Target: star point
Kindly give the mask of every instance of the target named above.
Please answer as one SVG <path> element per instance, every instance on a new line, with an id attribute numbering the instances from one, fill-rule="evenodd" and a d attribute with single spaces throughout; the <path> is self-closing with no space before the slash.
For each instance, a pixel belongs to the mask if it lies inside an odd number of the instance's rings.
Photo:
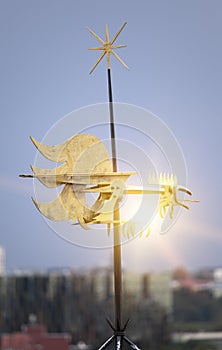
<path id="1" fill-rule="evenodd" d="M 107 61 L 107 68 L 110 69 L 110 55 L 112 54 L 125 68 L 129 69 L 128 67 L 118 55 L 113 51 L 116 49 L 123 48 L 127 46 L 125 45 L 113 45 L 117 38 L 124 28 L 126 26 L 127 22 L 125 22 L 111 40 L 109 40 L 109 35 L 108 26 L 106 23 L 106 29 L 105 33 L 106 41 L 105 41 L 99 37 L 96 33 L 89 28 L 87 26 L 87 30 L 103 45 L 99 47 L 88 48 L 90 49 L 88 50 L 102 51 L 102 53 L 101 54 L 92 68 L 90 72 L 90 74 L 94 71 L 97 66 L 106 55 Z"/>

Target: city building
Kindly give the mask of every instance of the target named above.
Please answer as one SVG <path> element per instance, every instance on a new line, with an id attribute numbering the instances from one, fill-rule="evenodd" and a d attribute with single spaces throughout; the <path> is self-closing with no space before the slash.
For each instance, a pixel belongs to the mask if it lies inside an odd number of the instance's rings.
<path id="1" fill-rule="evenodd" d="M 112 270 L 108 268 L 99 268 L 88 272 L 88 273 L 87 277 L 89 282 L 87 283 L 91 283 L 92 292 L 98 299 L 99 300 L 103 300 L 113 296 L 114 292 L 114 280 Z"/>
<path id="2" fill-rule="evenodd" d="M 127 295 L 133 295 L 134 297 L 141 298 L 142 296 L 142 281 L 141 274 L 140 274 L 133 272 L 128 271 L 124 271 L 123 276 L 123 286 L 124 290 Z"/>
<path id="3" fill-rule="evenodd" d="M 46 327 L 43 325 L 33 324 L 23 326 L 21 332 L 16 332 L 9 334 L 2 334 L 1 341 L 1 349 L 4 350 L 63 350 L 68 350 L 71 342 L 71 338 L 69 334 L 65 333 L 48 333 Z"/>
<path id="4" fill-rule="evenodd" d="M 215 298 L 219 298 L 222 297 L 222 269 L 221 267 L 219 268 L 214 269 L 213 274 L 213 286 L 212 291 Z"/>
<path id="5" fill-rule="evenodd" d="M 172 278 L 171 273 L 165 272 L 159 272 L 157 273 L 151 273 L 149 277 L 149 289 L 150 297 L 154 300 L 160 305 L 165 308 L 165 310 L 169 313 L 171 313 L 173 309 L 173 295 L 171 285 Z"/>
<path id="6" fill-rule="evenodd" d="M 0 248 L 0 276 L 4 275 L 5 273 L 5 251 L 3 247 L 1 245 Z"/>

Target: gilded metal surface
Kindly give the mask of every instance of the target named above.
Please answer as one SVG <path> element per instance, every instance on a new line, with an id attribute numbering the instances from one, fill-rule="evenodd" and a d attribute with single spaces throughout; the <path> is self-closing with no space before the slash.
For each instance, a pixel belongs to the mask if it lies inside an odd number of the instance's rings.
<path id="1" fill-rule="evenodd" d="M 57 173 L 55 170 L 59 168 L 51 169 L 42 169 L 31 166 L 32 171 L 33 170 L 34 174 L 26 174 L 20 175 L 20 177 L 29 178 L 36 178 L 46 186 L 49 187 L 56 187 L 65 184 L 71 184 L 94 185 L 99 185 L 97 186 L 85 189 L 84 192 L 98 192 L 98 187 L 102 192 L 103 187 L 100 186 L 106 186 L 115 180 L 120 180 L 125 181 L 132 175 L 138 174 L 135 172 L 118 172 L 114 173 L 109 172 L 99 173 L 79 173 L 75 174 Z"/>
<path id="2" fill-rule="evenodd" d="M 62 165 L 52 169 L 43 169 L 32 166 L 33 175 L 20 175 L 23 177 L 32 177 L 36 178 L 45 186 L 51 188 L 63 185 L 63 187 L 57 198 L 50 202 L 39 202 L 33 199 L 34 204 L 42 214 L 51 220 L 58 221 L 69 221 L 72 223 L 78 222 L 85 230 L 89 228 L 88 224 L 107 224 L 109 228 L 111 224 L 119 224 L 123 225 L 123 234 L 127 232 L 127 236 L 132 234 L 133 228 L 122 221 L 114 222 L 113 215 L 116 207 L 122 199 L 124 195 L 135 195 L 160 194 L 158 206 L 159 216 L 164 219 L 168 211 L 170 218 L 173 218 L 174 206 L 181 206 L 189 210 L 189 207 L 184 203 L 193 200 L 182 199 L 178 199 L 178 193 L 182 192 L 188 195 L 192 195 L 188 189 L 179 185 L 176 176 L 168 174 L 152 175 L 148 177 L 149 186 L 145 187 L 135 186 L 126 186 L 126 182 L 129 177 L 137 172 L 112 172 L 112 166 L 110 157 L 103 143 L 95 136 L 88 134 L 80 134 L 73 137 L 61 144 L 54 146 L 45 145 L 40 143 L 33 138 L 31 140 L 44 157 L 55 162 L 65 162 Z M 98 193 L 98 196 L 92 205 L 88 206 L 86 198 L 87 193 Z M 150 229 L 148 229 L 147 236 L 150 232 Z"/>
<path id="3" fill-rule="evenodd" d="M 105 147 L 97 137 L 89 134 L 81 134 L 73 137 L 62 144 L 51 146 L 44 145 L 31 138 L 34 144 L 44 157 L 56 162 L 64 162 L 64 164 L 55 169 L 42 169 L 32 166 L 33 173 L 36 178 L 47 187 L 56 187 L 65 184 L 58 197 L 53 201 L 46 203 L 40 203 L 33 199 L 34 203 L 40 212 L 49 219 L 57 221 L 71 220 L 73 222 L 77 219 L 79 223 L 84 229 L 89 229 L 85 221 L 91 221 L 93 217 L 93 211 L 87 205 L 84 190 L 90 182 L 90 177 L 97 174 L 112 173 L 112 167 L 109 155 Z M 100 197 L 94 203 L 93 208 L 99 208 L 103 205 Z M 96 185 L 99 182 L 95 181 Z"/>
<path id="4" fill-rule="evenodd" d="M 153 176 L 149 176 L 148 180 L 150 184 L 157 185 L 161 186 L 160 200 L 158 206 L 158 210 L 161 218 L 165 217 L 168 210 L 170 218 L 173 218 L 174 211 L 174 207 L 177 206 L 181 206 L 187 209 L 189 209 L 189 207 L 184 203 L 187 202 L 199 202 L 195 200 L 182 199 L 184 200 L 182 200 L 178 199 L 178 192 L 182 192 L 186 194 L 191 196 L 192 194 L 190 190 L 184 187 L 178 185 L 177 177 L 174 175 L 164 173 L 160 173 L 159 177 L 155 175 Z"/>
<path id="5" fill-rule="evenodd" d="M 124 67 L 128 69 L 128 67 L 123 61 L 114 51 L 114 49 L 117 49 L 126 47 L 126 45 L 113 45 L 117 38 L 124 28 L 127 23 L 126 21 L 115 35 L 112 40 L 109 40 L 108 24 L 107 26 L 106 24 L 106 41 L 105 41 L 99 37 L 96 33 L 89 28 L 87 26 L 87 30 L 103 45 L 100 47 L 96 47 L 88 49 L 91 50 L 96 50 L 102 51 L 102 52 L 97 61 L 94 65 L 90 72 L 90 74 L 93 72 L 102 59 L 106 56 L 107 58 L 107 66 L 109 70 L 110 68 L 110 55 L 112 54 Z"/>

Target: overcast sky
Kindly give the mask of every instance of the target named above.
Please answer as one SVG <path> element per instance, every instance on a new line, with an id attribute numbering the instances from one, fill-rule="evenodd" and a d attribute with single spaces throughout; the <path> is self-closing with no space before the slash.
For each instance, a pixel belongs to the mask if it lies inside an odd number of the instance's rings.
<path id="1" fill-rule="evenodd" d="M 83 107 L 107 101 L 106 72 L 106 60 L 102 61 L 93 74 L 88 75 L 99 54 L 86 49 L 99 44 L 86 30 L 87 25 L 104 38 L 107 22 L 111 38 L 126 20 L 128 24 L 117 40 L 118 44 L 127 44 L 127 48 L 117 52 L 130 68 L 129 72 L 116 61 L 112 60 L 112 72 L 115 101 L 136 105 L 152 112 L 163 120 L 175 135 L 182 149 L 187 164 L 188 186 L 200 203 L 191 205 L 191 211 L 184 211 L 178 221 L 167 235 L 152 234 L 148 239 L 140 239 L 123 246 L 124 267 L 137 270 L 170 269 L 182 264 L 191 269 L 206 266 L 222 266 L 222 218 L 220 205 L 222 193 L 221 179 L 222 169 L 221 153 L 222 79 L 222 20 L 222 2 L 218 0 L 166 0 L 119 1 L 29 0 L 0 0 L 0 74 L 1 158 L 0 184 L 1 192 L 1 217 L 0 244 L 6 249 L 7 271 L 19 268 L 30 268 L 41 269 L 57 266 L 79 267 L 109 266 L 112 261 L 112 250 L 87 249 L 69 243 L 59 237 L 44 221 L 30 199 L 33 194 L 33 182 L 18 178 L 18 173 L 29 173 L 29 165 L 34 163 L 36 151 L 29 139 L 30 134 L 40 141 L 51 127 L 66 114 Z"/>

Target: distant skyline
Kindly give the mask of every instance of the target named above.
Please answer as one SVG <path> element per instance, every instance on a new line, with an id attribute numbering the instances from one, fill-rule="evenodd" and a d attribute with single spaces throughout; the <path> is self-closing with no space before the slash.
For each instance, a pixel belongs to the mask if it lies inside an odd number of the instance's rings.
<path id="1" fill-rule="evenodd" d="M 128 269 L 141 271 L 172 268 L 183 265 L 190 269 L 206 266 L 222 266 L 221 244 L 222 240 L 222 218 L 220 211 L 222 161 L 221 157 L 222 141 L 221 135 L 222 125 L 221 83 L 222 79 L 222 23 L 221 19 L 222 5 L 221 0 L 200 0 L 168 1 L 158 0 L 134 2 L 113 0 L 110 4 L 101 0 L 81 2 L 52 0 L 45 1 L 15 0 L 0 0 L 0 63 L 1 159 L 0 181 L 1 201 L 0 244 L 6 250 L 6 269 L 11 271 L 17 268 L 28 269 L 45 269 L 56 266 L 68 266 L 72 268 L 89 268 L 95 266 L 110 266 L 112 262 L 112 250 L 83 248 L 69 243 L 62 239 L 51 230 L 34 207 L 30 197 L 34 195 L 32 181 L 23 181 L 17 174 L 30 172 L 29 165 L 34 163 L 36 152 L 29 139 L 30 134 L 41 141 L 50 128 L 64 116 L 77 109 L 107 101 L 106 61 L 102 62 L 90 76 L 89 72 L 98 57 L 98 52 L 87 51 L 91 47 L 97 45 L 96 40 L 86 31 L 86 25 L 105 38 L 105 24 L 109 24 L 111 38 L 126 20 L 127 25 L 116 43 L 128 45 L 125 49 L 121 49 L 120 56 L 129 67 L 129 71 L 123 68 L 119 62 L 111 58 L 114 100 L 138 106 L 152 112 L 163 120 L 176 137 L 182 149 L 186 162 L 188 178 L 188 187 L 192 190 L 194 198 L 200 200 L 199 204 L 191 205 L 190 211 L 184 211 L 172 229 L 165 235 L 151 234 L 149 238 L 138 239 L 123 245 L 123 265 Z"/>

